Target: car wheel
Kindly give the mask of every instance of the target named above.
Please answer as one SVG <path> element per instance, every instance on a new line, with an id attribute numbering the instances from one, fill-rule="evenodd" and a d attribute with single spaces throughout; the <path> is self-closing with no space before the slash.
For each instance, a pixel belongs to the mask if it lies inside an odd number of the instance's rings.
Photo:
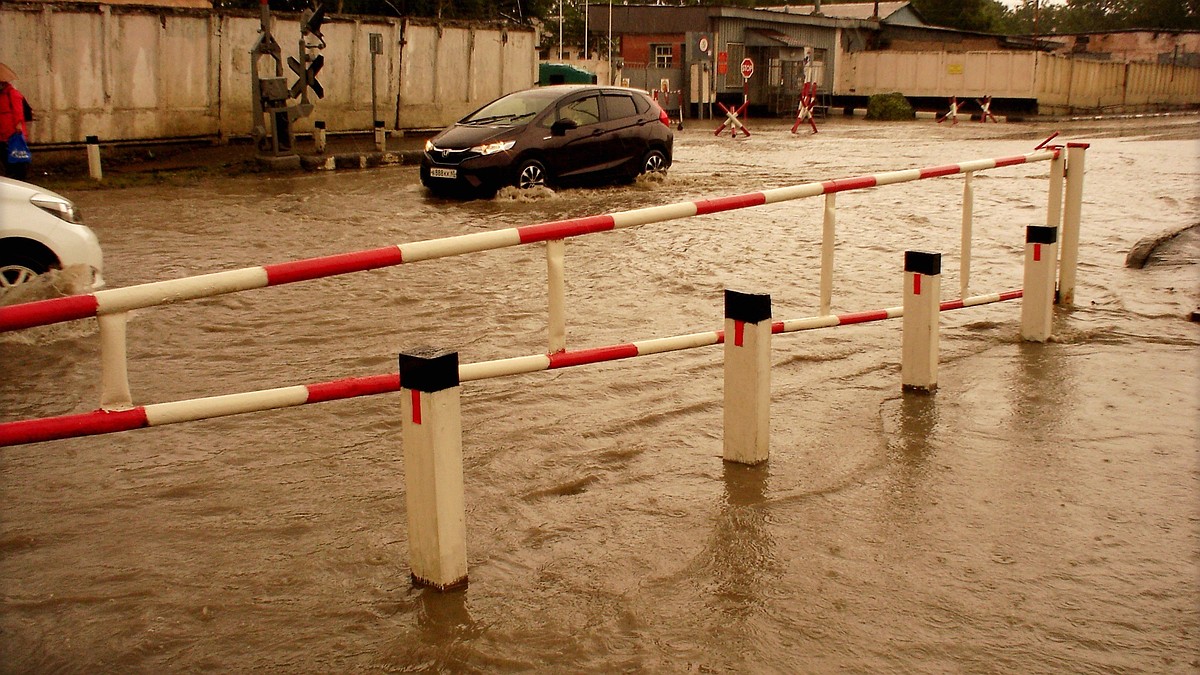
<path id="1" fill-rule="evenodd" d="M 522 190 L 538 187 L 543 187 L 547 184 L 548 175 L 545 167 L 540 160 L 530 159 L 521 163 L 517 174 L 516 187 Z"/>
<path id="2" fill-rule="evenodd" d="M 659 150 L 655 149 L 647 152 L 643 159 L 641 167 L 641 173 L 664 173 L 669 167 L 665 154 Z"/>
<path id="3" fill-rule="evenodd" d="M 50 271 L 53 262 L 20 256 L 15 258 L 6 258 L 0 265 L 0 288 L 15 286 L 30 281 L 35 277 Z"/>

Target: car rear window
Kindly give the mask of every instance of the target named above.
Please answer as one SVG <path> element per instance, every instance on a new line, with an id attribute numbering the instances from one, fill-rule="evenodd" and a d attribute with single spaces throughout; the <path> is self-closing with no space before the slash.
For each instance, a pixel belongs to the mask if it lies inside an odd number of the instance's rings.
<path id="1" fill-rule="evenodd" d="M 607 113 L 609 119 L 619 119 L 638 115 L 639 113 L 634 97 L 624 94 L 606 94 L 604 97 Z"/>

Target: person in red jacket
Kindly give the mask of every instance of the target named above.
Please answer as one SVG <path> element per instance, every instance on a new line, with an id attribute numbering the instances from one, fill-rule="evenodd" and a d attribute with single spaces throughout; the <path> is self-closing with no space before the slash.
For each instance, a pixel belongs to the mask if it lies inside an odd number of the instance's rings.
<path id="1" fill-rule="evenodd" d="M 28 143 L 29 137 L 28 122 L 33 121 L 32 110 L 25 98 L 16 88 L 13 82 L 16 78 L 15 73 L 4 64 L 0 62 L 0 156 L 3 160 L 4 176 L 24 180 L 27 174 L 29 163 L 8 163 L 8 139 L 17 131 L 21 131 Z"/>

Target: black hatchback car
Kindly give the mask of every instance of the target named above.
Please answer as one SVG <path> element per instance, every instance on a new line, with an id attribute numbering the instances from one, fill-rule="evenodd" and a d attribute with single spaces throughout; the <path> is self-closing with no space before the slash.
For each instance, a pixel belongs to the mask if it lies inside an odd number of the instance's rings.
<path id="1" fill-rule="evenodd" d="M 504 186 L 513 185 L 522 188 L 600 180 L 632 180 L 644 172 L 664 172 L 672 162 L 673 135 L 670 118 L 646 92 L 629 88 L 588 85 L 556 85 L 510 93 L 480 108 L 430 139 L 426 144 L 420 170 L 422 183 L 435 194 L 492 193 Z"/>

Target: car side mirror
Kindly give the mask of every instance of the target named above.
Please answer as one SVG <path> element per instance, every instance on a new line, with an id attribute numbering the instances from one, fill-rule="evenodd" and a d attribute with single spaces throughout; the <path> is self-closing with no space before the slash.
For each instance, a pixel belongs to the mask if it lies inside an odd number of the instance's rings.
<path id="1" fill-rule="evenodd" d="M 577 129 L 579 125 L 574 119 L 560 119 L 553 123 L 551 127 L 551 132 L 552 136 L 564 136 L 568 130 Z"/>

